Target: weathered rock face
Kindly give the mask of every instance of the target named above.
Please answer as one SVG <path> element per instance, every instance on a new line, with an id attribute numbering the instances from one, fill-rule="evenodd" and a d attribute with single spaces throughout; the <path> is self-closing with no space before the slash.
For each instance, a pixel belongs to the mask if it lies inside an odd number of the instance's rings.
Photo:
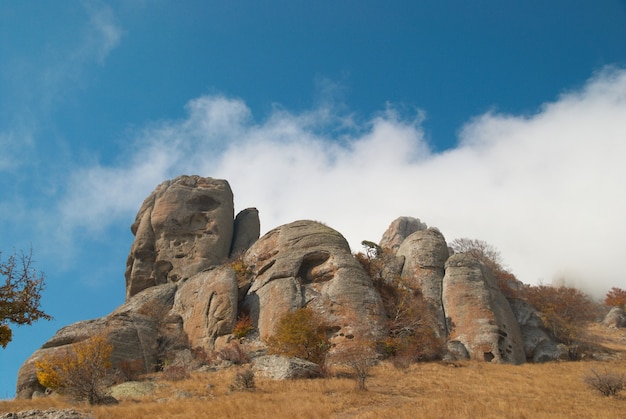
<path id="1" fill-rule="evenodd" d="M 211 266 L 218 265 L 229 256 L 233 233 L 233 194 L 227 181 L 196 176 L 181 176 L 162 183 L 144 201 L 131 228 L 136 237 L 131 249 L 127 263 L 126 278 L 127 298 L 149 287 L 170 282 L 175 282 L 189 277 Z"/>
<path id="2" fill-rule="evenodd" d="M 258 210 L 255 208 L 248 208 L 238 213 L 234 222 L 234 230 L 232 244 L 230 252 L 230 258 L 235 257 L 246 251 L 260 236 L 260 223 Z"/>
<path id="3" fill-rule="evenodd" d="M 388 248 L 396 251 L 407 237 L 417 231 L 426 229 L 427 225 L 416 218 L 403 216 L 393 221 L 383 235 L 379 243 L 381 248 Z"/>
<path id="4" fill-rule="evenodd" d="M 71 345 L 98 335 L 104 335 L 113 346 L 111 357 L 111 362 L 114 367 L 123 362 L 133 366 L 139 373 L 153 370 L 157 362 L 159 327 L 173 304 L 176 284 L 167 284 L 152 288 L 137 295 L 107 316 L 98 319 L 79 322 L 62 328 L 38 350 L 27 359 L 18 372 L 16 394 L 17 398 L 30 398 L 35 391 L 43 391 L 37 380 L 35 362 L 47 355 L 53 355 L 66 350 Z M 187 339 L 183 335 L 176 338 Z"/>
<path id="5" fill-rule="evenodd" d="M 252 284 L 244 300 L 244 305 L 257 325 L 262 340 L 271 336 L 276 323 L 286 312 L 305 306 L 310 307 L 320 315 L 324 321 L 336 331 L 330 339 L 333 344 L 341 345 L 344 339 L 361 338 L 380 338 L 384 333 L 384 317 L 381 299 L 364 270 L 351 253 L 348 243 L 340 233 L 315 221 L 297 221 L 272 230 L 258 240 L 245 254 L 244 260 L 251 268 L 254 275 Z"/>
<path id="6" fill-rule="evenodd" d="M 188 336 L 191 347 L 201 347 L 212 350 L 217 337 L 231 333 L 236 322 L 238 293 L 237 278 L 233 269 L 226 267 L 221 267 L 199 273 L 180 285 L 172 311 L 183 319 L 183 328 Z"/>
<path id="7" fill-rule="evenodd" d="M 513 313 L 519 325 L 522 338 L 525 355 L 527 360 L 537 363 L 562 359 L 566 359 L 568 355 L 567 349 L 554 340 L 544 328 L 539 312 L 533 307 L 524 301 L 517 299 L 509 300 Z"/>
<path id="8" fill-rule="evenodd" d="M 603 324 L 608 327 L 619 328 L 626 327 L 626 315 L 624 311 L 621 307 L 613 307 L 607 314 L 603 320 Z"/>
<path id="9" fill-rule="evenodd" d="M 447 244 L 443 235 L 437 229 L 427 229 L 414 232 L 405 239 L 397 250 L 397 256 L 405 259 L 402 271 L 402 276 L 410 288 L 421 291 L 424 298 L 428 303 L 439 324 L 439 336 L 446 336 L 446 323 L 442 303 L 442 283 L 444 276 L 444 265 L 449 256 Z"/>
<path id="10" fill-rule="evenodd" d="M 466 348 L 470 358 L 494 362 L 520 364 L 525 361 L 523 342 L 518 324 L 508 302 L 497 287 L 492 273 L 480 262 L 468 255 L 461 253 L 450 257 L 446 263 L 446 270 L 443 282 L 442 298 L 445 313 L 449 321 L 449 340 L 461 342 Z"/>

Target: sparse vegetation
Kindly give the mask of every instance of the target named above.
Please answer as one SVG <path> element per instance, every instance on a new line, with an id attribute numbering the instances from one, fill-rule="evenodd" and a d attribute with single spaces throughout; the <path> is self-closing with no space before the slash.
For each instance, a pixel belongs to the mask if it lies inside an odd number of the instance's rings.
<path id="1" fill-rule="evenodd" d="M 367 252 L 355 254 L 355 256 L 372 280 L 375 287 L 381 296 L 385 313 L 388 320 L 388 326 L 389 334 L 387 338 L 376 345 L 379 352 L 385 356 L 392 357 L 397 366 L 406 366 L 412 362 L 436 360 L 440 358 L 442 351 L 442 342 L 435 331 L 436 323 L 426 301 L 418 290 L 414 290 L 408 287 L 400 276 L 385 277 L 383 273 L 386 259 L 391 257 L 389 249 L 383 249 L 374 243 L 367 241 L 362 241 Z"/>
<path id="2" fill-rule="evenodd" d="M 626 376 L 622 373 L 604 370 L 604 372 L 598 372 L 596 369 L 592 368 L 589 374 L 584 377 L 584 382 L 592 389 L 607 397 L 615 396 L 623 390 L 626 384 Z"/>
<path id="3" fill-rule="evenodd" d="M 309 308 L 303 307 L 291 312 L 286 313 L 278 322 L 274 335 L 268 339 L 267 343 L 270 351 L 270 353 L 301 358 L 319 364 L 323 364 L 330 346 L 326 333 L 326 327 L 318 317 L 314 311 Z"/>
<path id="4" fill-rule="evenodd" d="M 174 382 L 161 381 L 162 372 L 145 377 L 156 384 L 151 394 L 119 398 L 120 404 L 112 406 L 77 406 L 60 397 L 5 401 L 0 402 L 0 414 L 36 409 L 73 408 L 88 412 L 96 419 L 113 419 L 151 417 L 187 417 L 202 418 L 225 417 L 284 418 L 303 417 L 358 417 L 362 418 L 391 417 L 399 419 L 416 417 L 483 418 L 524 418 L 574 417 L 614 418 L 623 416 L 625 400 L 622 393 L 612 397 L 603 397 L 591 391 L 583 379 L 591 368 L 626 373 L 626 366 L 623 359 L 605 362 L 578 362 L 514 365 L 500 365 L 478 362 L 462 362 L 459 369 L 439 362 L 413 364 L 404 370 L 396 370 L 388 361 L 371 367 L 367 380 L 367 393 L 356 391 L 353 377 L 340 374 L 331 374 L 329 378 L 279 381 L 258 376 L 254 378 L 256 391 L 232 391 L 230 387 L 237 372 L 233 369 L 205 372 L 192 372 L 190 378 Z M 626 345 L 621 339 L 623 333 L 598 328 L 616 345 L 622 342 L 617 349 L 626 355 Z"/>
<path id="5" fill-rule="evenodd" d="M 37 369 L 37 379 L 42 386 L 77 400 L 87 401 L 91 404 L 100 404 L 107 400 L 106 395 L 107 384 L 110 384 L 109 375 L 111 368 L 110 357 L 113 347 L 103 335 L 97 335 L 84 341 L 72 344 L 70 347 L 58 354 L 46 356 L 41 360 L 34 362 Z"/>
<path id="6" fill-rule="evenodd" d="M 230 386 L 230 391 L 243 391 L 255 389 L 254 373 L 251 369 L 247 368 L 237 371 Z"/>
<path id="7" fill-rule="evenodd" d="M 456 253 L 465 253 L 470 255 L 484 264 L 491 270 L 502 293 L 508 298 L 519 298 L 519 294 L 522 284 L 515 276 L 512 272 L 505 268 L 503 260 L 498 249 L 485 241 L 477 239 L 459 238 L 454 240 L 449 244 Z"/>
<path id="8" fill-rule="evenodd" d="M 0 346 L 5 348 L 12 339 L 12 331 L 9 324 L 22 325 L 29 325 L 40 319 L 50 320 L 51 316 L 41 310 L 41 293 L 45 286 L 45 277 L 43 273 L 38 273 L 33 266 L 32 251 L 28 253 L 12 254 L 6 261 L 2 261 L 2 253 L 0 252 Z"/>
<path id="9" fill-rule="evenodd" d="M 223 361 L 227 361 L 233 363 L 231 364 L 239 365 L 247 363 L 249 360 L 247 355 L 245 351 L 239 342 L 233 341 L 228 344 L 228 345 L 221 348 L 216 352 L 217 358 Z"/>
<path id="10" fill-rule="evenodd" d="M 371 368 L 377 363 L 377 355 L 374 349 L 374 344 L 370 342 L 352 342 L 344 347 L 343 350 L 334 357 L 337 363 L 348 366 L 352 370 L 357 386 L 358 390 L 366 390 L 366 380 L 370 373 Z"/>
<path id="11" fill-rule="evenodd" d="M 190 377 L 189 371 L 187 367 L 183 365 L 167 365 L 163 370 L 163 378 L 168 381 L 180 381 L 186 379 Z"/>

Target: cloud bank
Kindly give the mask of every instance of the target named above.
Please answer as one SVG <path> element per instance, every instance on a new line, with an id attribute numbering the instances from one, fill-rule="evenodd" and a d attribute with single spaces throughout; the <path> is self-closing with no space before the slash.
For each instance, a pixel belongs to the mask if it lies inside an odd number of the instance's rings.
<path id="1" fill-rule="evenodd" d="M 400 215 L 416 216 L 429 225 L 438 227 L 449 240 L 463 236 L 485 240 L 499 249 L 507 266 L 524 282 L 535 283 L 563 279 L 598 296 L 603 294 L 612 286 L 624 286 L 624 278 L 615 265 L 626 249 L 626 196 L 624 189 L 626 178 L 626 70 L 607 68 L 595 75 L 582 88 L 563 94 L 531 115 L 481 114 L 460 128 L 457 147 L 434 154 L 424 136 L 422 115 L 400 116 L 391 106 L 365 121 L 343 115 L 332 115 L 325 106 L 298 115 L 278 108 L 264 121 L 256 121 L 243 100 L 217 95 L 198 98 L 188 103 L 186 119 L 156 123 L 133 134 L 125 153 L 116 166 L 95 165 L 75 171 L 68 182 L 71 186 L 59 206 L 64 231 L 131 222 L 144 197 L 161 181 L 183 174 L 197 174 L 227 179 L 232 185 L 238 210 L 254 205 L 260 211 L 263 233 L 281 224 L 304 218 L 322 221 L 344 234 L 356 252 L 362 239 L 377 241 L 391 221 Z"/>

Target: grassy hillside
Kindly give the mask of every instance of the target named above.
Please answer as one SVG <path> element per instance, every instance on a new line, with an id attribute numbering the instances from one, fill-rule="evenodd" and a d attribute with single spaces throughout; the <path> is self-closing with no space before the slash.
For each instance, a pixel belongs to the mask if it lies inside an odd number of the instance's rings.
<path id="1" fill-rule="evenodd" d="M 96 418 L 174 418 L 203 417 L 238 418 L 244 417 L 265 418 L 412 418 L 416 417 L 443 418 L 543 418 L 621 418 L 626 417 L 626 391 L 616 397 L 604 397 L 590 390 L 582 380 L 593 367 L 599 372 L 610 371 L 626 374 L 626 330 L 611 330 L 594 324 L 590 329 L 598 343 L 617 352 L 614 358 L 608 361 L 555 362 L 546 364 L 500 365 L 472 362 L 454 364 L 436 363 L 415 364 L 405 369 L 397 369 L 387 362 L 372 368 L 365 392 L 356 390 L 355 381 L 345 374 L 330 378 L 310 380 L 276 381 L 257 377 L 255 390 L 232 392 L 229 388 L 237 369 L 212 372 L 193 373 L 190 379 L 173 382 L 163 381 L 158 374 L 152 377 L 156 385 L 153 394 L 124 398 L 119 405 L 94 407 L 69 403 L 58 397 L 25 401 L 0 401 L 0 414 L 22 410 L 72 407 L 92 414 Z"/>

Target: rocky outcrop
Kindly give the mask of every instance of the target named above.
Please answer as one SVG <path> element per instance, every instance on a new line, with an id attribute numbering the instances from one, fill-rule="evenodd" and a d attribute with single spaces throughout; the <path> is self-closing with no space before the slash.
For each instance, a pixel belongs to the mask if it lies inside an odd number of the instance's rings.
<path id="1" fill-rule="evenodd" d="M 375 290 L 371 280 L 351 253 L 348 243 L 340 233 L 322 224 L 312 221 L 297 221 L 272 230 L 262 237 L 245 253 L 244 260 L 253 272 L 252 284 L 244 300 L 244 307 L 250 314 L 262 340 L 272 335 L 277 321 L 287 312 L 305 306 L 313 309 L 334 332 L 330 338 L 332 344 L 341 346 L 343 340 L 352 338 L 377 339 L 384 335 L 385 322 L 380 295 Z"/>
<path id="2" fill-rule="evenodd" d="M 35 391 L 43 391 L 37 380 L 35 362 L 48 355 L 52 356 L 61 353 L 74 344 L 98 335 L 104 336 L 113 346 L 111 362 L 115 368 L 123 364 L 130 365 L 138 373 L 153 371 L 158 361 L 159 342 L 167 335 L 171 341 L 182 340 L 186 342 L 186 337 L 181 335 L 182 329 L 171 331 L 163 330 L 163 326 L 167 324 L 169 310 L 173 306 L 176 284 L 166 284 L 158 287 L 154 287 L 136 295 L 109 315 L 98 319 L 78 322 L 62 328 L 38 350 L 29 357 L 19 370 L 15 396 L 19 398 L 30 398 Z"/>
<path id="3" fill-rule="evenodd" d="M 388 248 L 395 252 L 406 238 L 415 232 L 420 230 L 424 230 L 428 227 L 426 224 L 421 222 L 418 218 L 402 216 L 393 221 L 383 235 L 379 243 L 381 248 Z"/>
<path id="4" fill-rule="evenodd" d="M 258 210 L 255 208 L 247 208 L 238 213 L 234 221 L 234 230 L 232 243 L 230 253 L 230 257 L 233 258 L 238 256 L 247 250 L 260 236 L 260 222 Z"/>
<path id="5" fill-rule="evenodd" d="M 183 280 L 209 267 L 218 265 L 229 257 L 232 242 L 234 217 L 233 194 L 227 181 L 196 176 L 181 176 L 175 179 L 161 183 L 144 201 L 130 229 L 135 236 L 127 262 L 126 277 L 127 299 L 150 286 Z"/>
<path id="6" fill-rule="evenodd" d="M 604 326 L 615 328 L 621 328 L 626 327 L 626 315 L 624 311 L 621 307 L 613 307 L 605 317 L 602 322 Z"/>
<path id="7" fill-rule="evenodd" d="M 485 265 L 468 255 L 461 253 L 450 257 L 446 263 L 446 272 L 443 280 L 442 301 L 449 324 L 449 341 L 458 341 L 464 345 L 471 359 L 484 360 L 490 362 L 520 364 L 524 362 L 526 358 L 519 326 L 508 302 L 497 287 L 493 275 Z"/>
<path id="8" fill-rule="evenodd" d="M 405 279 L 405 284 L 414 290 L 420 291 L 425 300 L 429 305 L 439 324 L 439 336 L 447 335 L 445 316 L 442 304 L 442 283 L 444 276 L 444 267 L 449 255 L 447 244 L 444 237 L 438 230 L 432 228 L 424 230 L 418 230 L 407 237 L 397 250 L 397 257 L 404 257 L 404 263 L 401 276 Z"/>
<path id="9" fill-rule="evenodd" d="M 191 347 L 201 347 L 213 351 L 215 340 L 220 336 L 226 335 L 232 332 L 237 316 L 238 287 L 236 275 L 232 268 L 225 266 L 197 274 L 179 286 L 172 312 L 181 317 L 184 330 L 188 337 Z"/>
<path id="10" fill-rule="evenodd" d="M 106 317 L 79 322 L 61 329 L 26 361 L 18 373 L 17 398 L 30 398 L 34 393 L 43 391 L 36 378 L 35 361 L 47 355 L 53 355 L 96 335 L 104 335 L 113 346 L 112 363 L 116 367 L 131 366 L 135 373 L 153 371 L 164 362 L 190 364 L 196 346 L 206 351 L 229 352 L 237 340 L 233 333 L 239 314 L 249 314 L 254 329 L 246 339 L 249 358 L 257 358 L 267 350 L 266 339 L 274 334 L 274 328 L 284 314 L 302 307 L 311 308 L 325 324 L 331 345 L 330 361 L 336 360 L 355 342 L 379 342 L 395 333 L 389 326 L 394 314 L 385 315 L 380 289 L 390 310 L 394 286 L 409 288 L 416 304 L 427 303 L 430 311 L 419 315 L 420 327 L 403 328 L 403 333 L 414 333 L 432 320 L 438 340 L 446 345 L 449 359 L 474 359 L 518 364 L 527 359 L 536 362 L 562 358 L 567 349 L 557 344 L 543 327 L 539 313 L 523 301 L 505 299 L 490 270 L 482 263 L 466 254 L 452 255 L 442 234 L 413 217 L 400 217 L 392 223 L 380 241 L 382 251 L 368 260 L 377 270 L 373 281 L 352 253 L 346 239 L 338 232 L 318 222 L 303 220 L 276 227 L 260 238 L 259 212 L 254 208 L 244 209 L 233 220 L 233 195 L 227 181 L 196 176 L 181 176 L 158 186 L 143 203 L 131 228 L 135 238 L 128 257 L 126 273 L 126 302 Z M 272 370 L 271 375 L 281 378 L 314 375 L 318 368 L 295 360 L 278 357 L 256 359 L 258 371 Z M 604 324 L 624 327 L 624 311 L 612 310 Z"/>

